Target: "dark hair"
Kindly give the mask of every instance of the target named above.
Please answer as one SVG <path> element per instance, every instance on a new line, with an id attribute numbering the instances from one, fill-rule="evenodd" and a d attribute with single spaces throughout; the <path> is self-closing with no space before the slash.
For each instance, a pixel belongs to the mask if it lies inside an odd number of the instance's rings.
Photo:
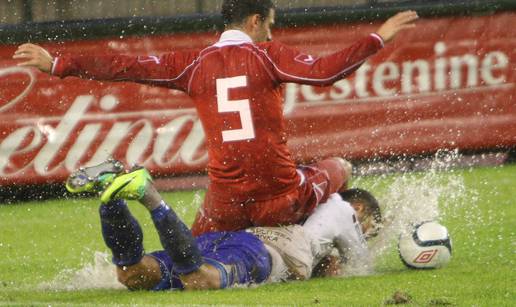
<path id="1" fill-rule="evenodd" d="M 365 190 L 357 188 L 352 188 L 354 189 L 349 189 L 343 192 L 339 192 L 342 199 L 350 203 L 355 202 L 360 202 L 365 205 L 365 209 L 368 214 L 371 214 L 374 220 L 377 224 L 381 224 L 382 218 L 381 211 L 378 202 L 374 196 L 369 192 Z"/>
<path id="2" fill-rule="evenodd" d="M 270 9 L 275 8 L 271 0 L 224 0 L 221 11 L 224 23 L 224 25 L 238 24 L 243 22 L 246 18 L 252 15 L 257 14 L 261 15 L 263 19 L 267 18 L 270 13 Z"/>

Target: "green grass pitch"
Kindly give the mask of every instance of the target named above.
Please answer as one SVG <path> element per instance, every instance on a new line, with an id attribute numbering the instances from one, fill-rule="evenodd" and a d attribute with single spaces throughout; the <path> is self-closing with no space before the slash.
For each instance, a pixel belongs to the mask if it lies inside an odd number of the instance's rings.
<path id="1" fill-rule="evenodd" d="M 25 203 L 13 205 L 0 205 L 0 306 L 139 306 L 160 305 L 263 305 L 380 306 L 386 304 L 397 289 L 411 295 L 411 305 L 418 306 L 446 305 L 467 306 L 516 306 L 516 240 L 515 236 L 516 222 L 516 164 L 501 167 L 439 172 L 432 175 L 421 173 L 372 176 L 356 179 L 353 184 L 373 191 L 385 207 L 394 203 L 399 206 L 406 202 L 413 206 L 421 199 L 427 201 L 437 194 L 441 215 L 441 222 L 449 228 L 453 242 L 453 259 L 447 267 L 436 270 L 408 270 L 400 262 L 393 242 L 377 261 L 376 274 L 369 276 L 325 279 L 266 285 L 245 289 L 193 292 L 132 292 L 114 289 L 78 290 L 71 291 L 41 288 L 41 284 L 54 280 L 58 274 L 77 271 L 92 262 L 94 251 L 106 251 L 102 241 L 97 213 L 97 202 L 93 199 L 76 199 Z M 186 221 L 190 224 L 203 192 L 165 193 L 166 198 Z M 151 251 L 161 247 L 148 214 L 135 203 L 131 203 L 131 209 L 139 219 L 144 229 L 146 250 Z M 421 211 L 429 210 L 421 200 Z"/>

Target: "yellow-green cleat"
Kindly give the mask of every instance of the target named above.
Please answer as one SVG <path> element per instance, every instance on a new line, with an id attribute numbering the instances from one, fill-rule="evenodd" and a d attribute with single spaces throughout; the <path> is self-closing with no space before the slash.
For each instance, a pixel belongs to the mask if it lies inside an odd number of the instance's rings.
<path id="1" fill-rule="evenodd" d="M 152 182 L 152 178 L 149 173 L 145 168 L 138 168 L 126 174 L 121 175 L 115 178 L 111 184 L 107 187 L 101 195 L 101 203 L 107 203 L 111 200 L 119 199 L 132 200 L 139 200 L 144 196 L 146 187 L 149 182 Z"/>
<path id="2" fill-rule="evenodd" d="M 112 159 L 106 161 L 94 166 L 88 167 L 82 167 L 69 176 L 66 182 L 66 189 L 72 193 L 95 192 L 100 192 L 110 185 L 118 174 L 122 173 L 124 169 L 124 165 L 119 161 Z"/>

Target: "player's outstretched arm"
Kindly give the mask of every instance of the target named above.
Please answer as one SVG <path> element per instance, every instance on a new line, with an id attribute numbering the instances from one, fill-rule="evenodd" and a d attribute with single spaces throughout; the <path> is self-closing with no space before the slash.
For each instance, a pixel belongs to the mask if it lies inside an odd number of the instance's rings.
<path id="1" fill-rule="evenodd" d="M 296 50 L 277 42 L 266 45 L 267 51 L 267 59 L 273 64 L 272 69 L 279 83 L 288 82 L 321 86 L 328 86 L 348 76 L 355 71 L 371 56 L 375 54 L 382 49 L 385 43 L 393 39 L 402 30 L 414 27 L 414 22 L 418 17 L 416 11 L 404 11 L 390 18 L 380 27 L 376 33 L 372 33 L 341 50 L 329 55 L 321 57 L 315 57 L 311 55 L 303 54 Z"/>
<path id="2" fill-rule="evenodd" d="M 416 12 L 411 10 L 407 11 L 404 11 L 397 14 L 390 18 L 378 29 L 376 33 L 383 39 L 384 43 L 391 41 L 399 32 L 405 29 L 409 29 L 415 27 L 414 21 L 419 18 Z"/>
<path id="3" fill-rule="evenodd" d="M 28 43 L 19 46 L 12 58 L 20 61 L 19 66 L 32 67 L 61 78 L 72 76 L 94 80 L 117 81 L 130 81 L 185 90 L 188 82 L 184 73 L 197 56 L 199 52 L 189 51 L 178 51 L 156 56 L 141 56 L 101 54 L 96 55 L 86 54 L 70 54 L 54 57 L 45 49 L 37 45 Z"/>
<path id="4" fill-rule="evenodd" d="M 29 43 L 25 43 L 27 44 L 20 45 L 13 55 L 13 59 L 21 60 L 22 62 L 18 63 L 18 66 L 33 67 L 38 69 L 43 72 L 47 73 L 51 73 L 54 58 L 52 56 L 48 51 L 40 46 Z"/>

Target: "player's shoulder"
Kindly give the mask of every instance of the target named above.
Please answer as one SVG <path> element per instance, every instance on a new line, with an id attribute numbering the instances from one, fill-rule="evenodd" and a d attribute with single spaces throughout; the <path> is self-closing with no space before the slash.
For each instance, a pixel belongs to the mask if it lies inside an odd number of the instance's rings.
<path id="1" fill-rule="evenodd" d="M 166 60 L 167 61 L 176 61 L 178 60 L 191 61 L 199 57 L 207 48 L 203 48 L 205 49 L 185 49 L 171 50 L 166 53 L 165 53 L 160 56 L 161 58 Z"/>
<path id="2" fill-rule="evenodd" d="M 332 203 L 333 205 L 343 209 L 343 210 L 350 211 L 354 211 L 353 208 L 350 203 L 344 200 L 343 199 L 338 193 L 334 193 L 330 195 L 328 199 L 328 202 Z"/>
<path id="3" fill-rule="evenodd" d="M 337 193 L 335 193 L 330 195 L 326 202 L 319 205 L 316 209 L 316 211 L 324 212 L 338 219 L 342 219 L 344 215 L 345 216 L 352 216 L 355 212 L 351 204 L 342 199 L 342 197 Z"/>

